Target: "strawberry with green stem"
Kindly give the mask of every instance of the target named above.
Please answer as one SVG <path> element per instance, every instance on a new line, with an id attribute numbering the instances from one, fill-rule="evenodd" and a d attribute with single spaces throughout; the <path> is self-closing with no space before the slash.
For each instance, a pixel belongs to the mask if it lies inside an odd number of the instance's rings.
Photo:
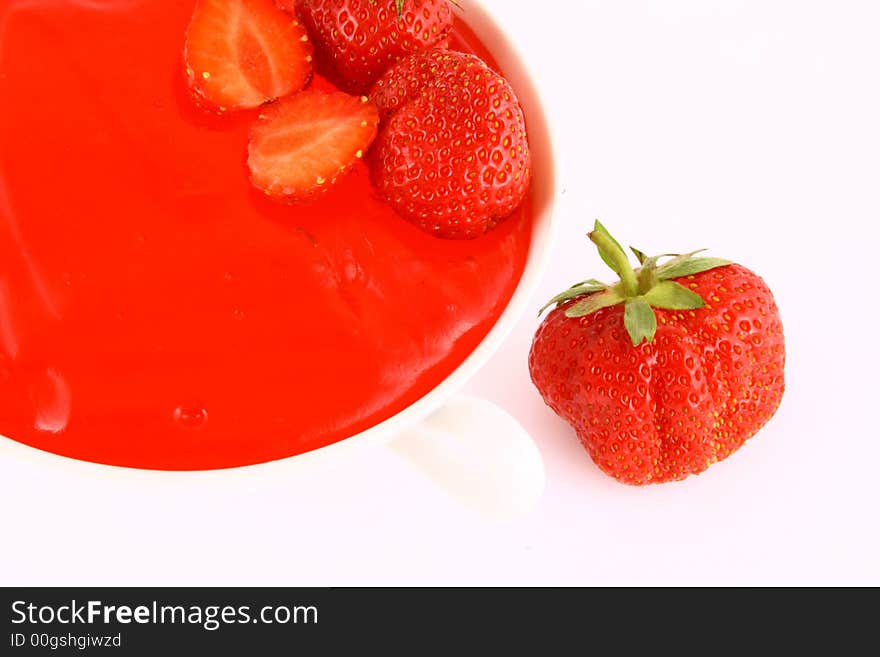
<path id="1" fill-rule="evenodd" d="M 690 254 L 649 257 L 633 248 L 641 267 L 632 267 L 623 248 L 598 221 L 590 236 L 602 258 L 621 279 L 610 286 L 591 278 L 554 297 L 545 308 L 555 305 L 536 333 L 529 356 L 530 376 L 547 404 L 573 428 L 599 468 L 624 483 L 637 485 L 678 480 L 702 471 L 737 450 L 774 415 L 784 392 L 785 345 L 781 321 L 773 295 L 762 279 L 744 267 L 719 259 Z"/>
<path id="2" fill-rule="evenodd" d="M 405 56 L 434 47 L 446 47 L 453 22 L 453 14 L 449 0 L 275 0 L 282 9 L 295 10 L 305 24 L 316 44 L 320 69 L 342 88 L 351 93 L 365 93 L 376 79 L 387 69 Z"/>

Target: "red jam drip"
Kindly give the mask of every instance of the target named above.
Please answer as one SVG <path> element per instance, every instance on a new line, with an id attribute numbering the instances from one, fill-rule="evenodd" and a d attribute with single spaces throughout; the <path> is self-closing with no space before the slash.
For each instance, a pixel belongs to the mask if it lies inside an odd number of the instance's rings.
<path id="1" fill-rule="evenodd" d="M 350 437 L 394 415 L 436 387 L 471 353 L 501 314 L 521 276 L 531 236 L 530 202 L 486 237 L 468 243 L 430 238 L 397 216 L 375 196 L 363 163 L 330 193 L 310 205 L 283 205 L 266 199 L 249 185 L 245 162 L 248 131 L 254 112 L 213 118 L 192 106 L 181 75 L 182 42 L 194 2 L 139 0 L 6 0 L 0 8 L 0 434 L 46 451 L 100 463 L 154 469 L 206 469 L 246 465 L 295 455 Z M 458 24 L 454 46 L 486 56 L 472 32 Z"/>

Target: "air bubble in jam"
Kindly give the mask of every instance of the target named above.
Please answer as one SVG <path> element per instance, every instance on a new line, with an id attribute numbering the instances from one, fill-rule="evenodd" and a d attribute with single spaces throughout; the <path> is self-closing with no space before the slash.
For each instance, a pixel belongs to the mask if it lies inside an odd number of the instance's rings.
<path id="1" fill-rule="evenodd" d="M 184 404 L 176 407 L 172 413 L 172 417 L 175 423 L 185 429 L 198 429 L 203 427 L 207 424 L 208 418 L 208 413 L 206 409 L 199 405 L 194 405 Z"/>

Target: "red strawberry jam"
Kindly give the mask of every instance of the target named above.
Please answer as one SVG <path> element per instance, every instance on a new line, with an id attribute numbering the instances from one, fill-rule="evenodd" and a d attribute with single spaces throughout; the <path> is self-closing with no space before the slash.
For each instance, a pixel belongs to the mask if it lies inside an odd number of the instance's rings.
<path id="1" fill-rule="evenodd" d="M 193 107 L 182 75 L 182 43 L 194 2 L 143 0 L 5 0 L 0 6 L 0 434 L 50 452 L 108 464 L 157 469 L 204 469 L 245 465 L 294 455 L 350 437 L 397 413 L 433 389 L 467 357 L 499 317 L 521 276 L 531 235 L 530 202 L 491 233 L 470 243 L 435 239 L 400 218 L 375 195 L 364 163 L 312 205 L 285 205 L 269 201 L 251 186 L 246 167 L 248 132 L 256 111 L 214 117 Z M 465 26 L 458 24 L 455 46 L 486 56 Z M 318 77 L 313 84 L 331 88 Z"/>

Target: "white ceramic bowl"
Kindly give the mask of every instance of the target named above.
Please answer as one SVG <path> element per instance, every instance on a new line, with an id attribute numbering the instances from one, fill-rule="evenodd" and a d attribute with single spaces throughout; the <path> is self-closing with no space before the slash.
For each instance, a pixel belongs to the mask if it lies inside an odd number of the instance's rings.
<path id="1" fill-rule="evenodd" d="M 277 461 L 234 469 L 242 474 L 290 476 L 298 469 L 314 467 L 316 460 L 340 459 L 354 446 L 388 444 L 432 477 L 436 482 L 466 502 L 495 515 L 521 511 L 534 505 L 543 488 L 543 469 L 538 452 L 526 434 L 510 416 L 487 402 L 455 396 L 460 389 L 498 349 L 526 309 L 532 310 L 531 296 L 546 265 L 554 230 L 552 212 L 557 192 L 551 131 L 526 61 L 478 2 L 471 0 L 458 12 L 492 54 L 518 94 L 527 122 L 533 165 L 534 220 L 531 244 L 522 278 L 501 317 L 480 344 L 456 370 L 428 394 L 399 413 L 364 432 L 320 449 Z M 5 439 L 0 441 L 0 459 L 5 465 L 20 459 L 39 460 L 45 467 L 84 468 L 96 471 L 114 471 L 116 476 L 131 476 L 133 470 L 89 463 L 50 454 Z M 222 472 L 165 472 L 137 471 L 137 477 L 220 477 Z"/>

